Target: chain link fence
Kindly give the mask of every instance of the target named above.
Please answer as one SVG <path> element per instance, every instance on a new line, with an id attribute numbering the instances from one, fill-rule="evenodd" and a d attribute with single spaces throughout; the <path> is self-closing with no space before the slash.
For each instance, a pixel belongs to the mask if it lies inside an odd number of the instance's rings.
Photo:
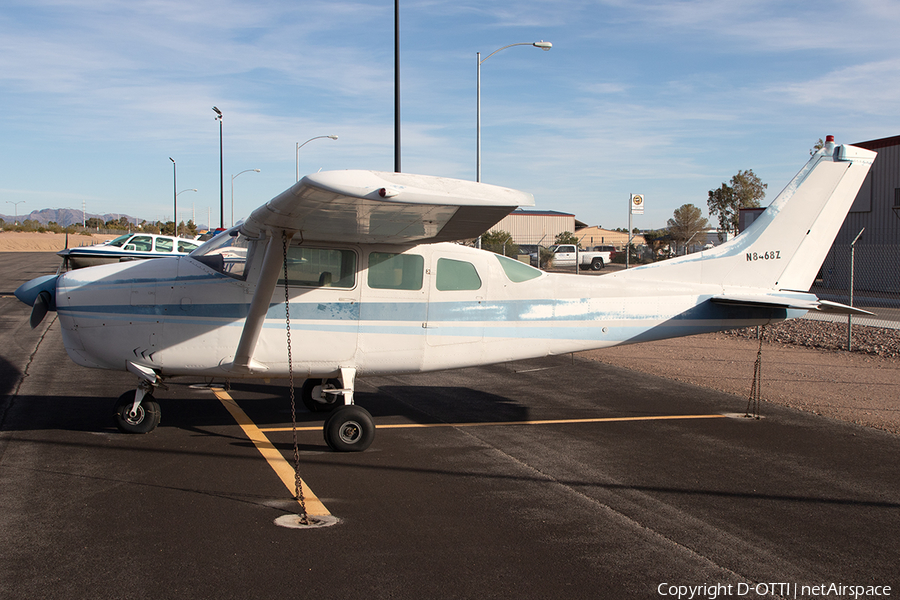
<path id="1" fill-rule="evenodd" d="M 819 298 L 852 305 L 875 313 L 876 317 L 853 317 L 853 323 L 900 328 L 900 246 L 893 244 L 856 244 L 853 248 L 848 244 L 836 244 L 830 250 L 811 289 Z M 835 317 L 831 320 L 846 320 L 846 317 Z"/>

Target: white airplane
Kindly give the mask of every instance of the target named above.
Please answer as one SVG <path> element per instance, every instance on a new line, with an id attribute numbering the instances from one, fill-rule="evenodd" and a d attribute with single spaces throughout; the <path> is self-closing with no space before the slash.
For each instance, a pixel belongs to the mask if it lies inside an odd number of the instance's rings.
<path id="1" fill-rule="evenodd" d="M 124 432 L 149 432 L 161 421 L 153 391 L 166 380 L 184 375 L 222 380 L 286 377 L 291 372 L 305 378 L 301 396 L 310 410 L 332 411 L 323 428 L 327 444 L 337 451 L 363 451 L 373 442 L 375 427 L 369 412 L 353 403 L 357 377 L 461 368 L 770 323 L 803 315 L 808 310 L 866 312 L 819 299 L 808 291 L 875 157 L 874 152 L 845 145 L 836 147 L 832 137 L 745 232 L 723 245 L 702 252 L 599 277 L 550 274 L 503 256 L 447 242 L 478 236 L 517 206 L 534 204 L 530 194 L 484 184 L 418 175 L 361 171 L 323 172 L 308 176 L 258 209 L 244 222 L 183 257 L 104 265 L 36 279 L 16 290 L 18 298 L 33 306 L 33 326 L 50 310 L 57 310 L 65 348 L 74 362 L 87 367 L 130 371 L 140 379 L 136 390 L 125 392 L 117 403 L 117 424 Z"/>
<path id="2" fill-rule="evenodd" d="M 180 237 L 145 233 L 133 233 L 120 236 L 112 240 L 99 244 L 67 248 L 57 253 L 72 268 L 80 268 L 118 262 L 185 255 L 197 248 L 201 243 L 197 241 Z"/>

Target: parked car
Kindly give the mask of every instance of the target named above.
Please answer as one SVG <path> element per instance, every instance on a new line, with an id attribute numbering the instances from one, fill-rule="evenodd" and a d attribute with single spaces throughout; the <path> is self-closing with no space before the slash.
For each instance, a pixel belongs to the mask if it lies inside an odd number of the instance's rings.
<path id="1" fill-rule="evenodd" d="M 577 260 L 579 266 L 596 271 L 603 269 L 606 264 L 612 260 L 615 250 L 612 246 L 598 246 L 594 248 L 605 248 L 602 250 L 577 250 L 576 246 L 572 244 L 562 244 L 551 246 L 550 250 L 553 254 L 553 266 L 574 266 Z"/>

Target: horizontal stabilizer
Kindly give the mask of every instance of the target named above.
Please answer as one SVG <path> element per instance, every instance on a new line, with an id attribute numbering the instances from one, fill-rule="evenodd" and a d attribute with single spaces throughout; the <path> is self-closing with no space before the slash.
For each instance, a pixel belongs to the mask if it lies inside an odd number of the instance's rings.
<path id="1" fill-rule="evenodd" d="M 534 206 L 533 195 L 515 190 L 476 182 L 413 174 L 347 170 L 323 172 L 309 175 L 293 186 L 254 211 L 241 227 L 244 234 L 254 237 L 268 229 L 298 232 L 305 241 L 329 241 L 349 243 L 423 243 L 462 240 L 478 237 L 518 206 Z"/>
<path id="2" fill-rule="evenodd" d="M 818 299 L 814 294 L 803 294 L 792 296 L 785 296 L 774 294 L 743 294 L 739 295 L 729 294 L 715 295 L 710 300 L 715 303 L 740 306 L 774 308 L 790 309 L 825 312 L 836 314 L 847 314 L 870 315 L 875 314 L 865 310 L 834 302 Z"/>
<path id="3" fill-rule="evenodd" d="M 746 294 L 740 295 L 726 294 L 722 294 L 711 297 L 713 303 L 741 306 L 775 308 L 806 310 L 818 310 L 818 300 L 814 295 L 806 294 L 800 297 L 788 297 L 771 294 Z"/>
<path id="4" fill-rule="evenodd" d="M 868 315 L 874 316 L 876 314 L 863 309 L 825 300 L 819 300 L 819 306 L 818 310 L 824 312 L 840 314 L 845 314 Z"/>

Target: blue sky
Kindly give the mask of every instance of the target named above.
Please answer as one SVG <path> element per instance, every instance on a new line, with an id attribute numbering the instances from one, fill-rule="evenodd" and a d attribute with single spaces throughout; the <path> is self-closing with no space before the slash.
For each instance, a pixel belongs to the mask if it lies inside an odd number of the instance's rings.
<path id="1" fill-rule="evenodd" d="M 846 144 L 900 134 L 900 1 L 811 2 L 696 0 L 566 0 L 547 1 L 401 0 L 402 171 L 475 180 L 476 51 L 484 57 L 506 44 L 544 40 L 554 43 L 549 53 L 527 46 L 507 48 L 482 65 L 482 181 L 533 192 L 538 208 L 571 212 L 588 224 L 613 228 L 626 225 L 629 192 L 645 194 L 647 212 L 633 221 L 638 228 L 661 228 L 677 207 L 689 202 L 706 210 L 707 193 L 742 169 L 753 169 L 768 186 L 770 200 L 804 164 L 815 141 L 829 133 Z M 172 157 L 177 161 L 178 189 L 198 188 L 179 195 L 179 219 L 219 220 L 219 132 L 212 105 L 224 111 L 225 225 L 231 221 L 231 175 L 258 167 L 234 180 L 236 221 L 295 181 L 295 144 L 320 135 L 338 134 L 339 140 L 314 140 L 300 151 L 300 173 L 337 169 L 393 170 L 393 1 L 375 1 L 5 0 L 0 16 L 0 213 L 26 212 L 43 208 L 85 208 L 92 213 L 125 213 L 150 220 L 172 219 Z"/>

